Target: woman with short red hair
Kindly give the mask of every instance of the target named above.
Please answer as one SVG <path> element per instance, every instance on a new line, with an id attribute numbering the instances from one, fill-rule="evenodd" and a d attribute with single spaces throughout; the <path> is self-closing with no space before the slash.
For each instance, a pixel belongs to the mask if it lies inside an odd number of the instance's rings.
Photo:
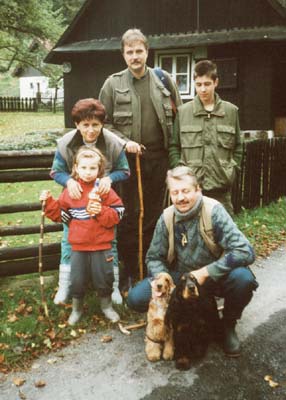
<path id="1" fill-rule="evenodd" d="M 105 176 L 100 180 L 99 191 L 100 194 L 106 194 L 110 189 L 112 184 L 125 180 L 130 176 L 130 172 L 128 162 L 124 150 L 125 142 L 116 135 L 108 130 L 104 128 L 105 115 L 105 108 L 99 100 L 92 98 L 88 98 L 77 101 L 72 109 L 71 115 L 76 128 L 63 136 L 58 142 L 50 176 L 59 184 L 67 189 L 71 198 L 76 199 L 80 199 L 82 191 L 80 183 L 71 177 L 74 156 L 79 148 L 83 145 L 97 148 L 102 152 L 106 159 Z M 54 300 L 55 304 L 63 303 L 67 301 L 70 293 L 70 263 L 71 247 L 67 240 L 68 228 L 68 216 L 63 214 L 63 220 L 64 232 L 61 245 L 61 259 L 59 269 L 59 289 Z M 121 303 L 122 299 L 118 288 L 119 280 L 117 245 L 115 240 L 113 246 L 114 260 L 114 289 L 112 297 L 113 301 L 117 303 Z"/>

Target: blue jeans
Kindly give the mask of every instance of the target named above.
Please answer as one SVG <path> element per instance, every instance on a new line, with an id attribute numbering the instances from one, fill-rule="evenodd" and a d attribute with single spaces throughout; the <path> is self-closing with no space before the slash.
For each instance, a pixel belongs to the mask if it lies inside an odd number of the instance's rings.
<path id="1" fill-rule="evenodd" d="M 258 287 L 258 284 L 253 273 L 249 268 L 243 267 L 239 267 L 234 269 L 225 277 L 218 282 L 208 279 L 205 284 L 209 292 L 215 296 L 218 296 L 224 298 L 224 309 L 223 314 L 225 319 L 235 320 L 239 319 L 244 309 L 250 301 L 253 295 L 253 291 Z M 147 312 L 149 303 L 151 296 L 151 278 L 146 278 L 129 290 L 127 301 L 128 306 L 132 309 L 138 312 Z M 181 274 L 177 272 L 169 271 L 176 285 L 181 275 Z"/>

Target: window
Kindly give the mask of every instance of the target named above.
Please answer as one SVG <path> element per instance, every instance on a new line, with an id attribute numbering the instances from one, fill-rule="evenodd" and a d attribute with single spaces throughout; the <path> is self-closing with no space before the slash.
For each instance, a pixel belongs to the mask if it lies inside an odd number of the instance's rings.
<path id="1" fill-rule="evenodd" d="M 173 79 L 176 83 L 179 89 L 182 98 L 185 99 L 192 98 L 194 95 L 194 86 L 192 82 L 193 59 L 191 53 L 183 50 L 175 50 L 174 53 L 170 51 L 168 52 L 158 52 L 155 56 L 155 65 L 169 72 Z"/>

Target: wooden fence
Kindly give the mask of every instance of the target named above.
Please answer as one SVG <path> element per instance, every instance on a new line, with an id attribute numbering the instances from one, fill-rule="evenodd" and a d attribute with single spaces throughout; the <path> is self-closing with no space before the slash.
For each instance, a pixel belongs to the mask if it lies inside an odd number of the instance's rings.
<path id="1" fill-rule="evenodd" d="M 36 98 L 30 98 L 10 97 L 0 97 L 0 111 L 9 112 L 11 111 L 16 112 L 34 112 L 38 110 L 38 103 Z"/>
<path id="2" fill-rule="evenodd" d="M 7 112 L 37 112 L 46 111 L 50 112 L 63 111 L 63 97 L 57 99 L 49 97 L 50 98 L 45 98 L 41 97 L 41 99 L 33 98 L 8 97 L 7 97 L 0 97 L 0 111 Z"/>
<path id="3" fill-rule="evenodd" d="M 232 198 L 235 212 L 238 213 L 242 207 L 249 209 L 266 205 L 282 196 L 286 196 L 286 181 L 285 177 L 286 171 L 286 138 L 278 137 L 267 140 L 255 140 L 244 143 L 243 156 L 241 167 L 241 173 L 234 189 Z"/>
<path id="4" fill-rule="evenodd" d="M 242 208 L 252 208 L 266 205 L 282 196 L 286 196 L 286 138 L 274 138 L 269 140 L 257 140 L 245 143 L 244 148 L 241 173 L 233 192 L 234 211 L 239 212 Z M 48 180 L 54 151 L 0 152 L 0 183 L 7 183 Z M 26 246 L 15 248 L 0 248 L 0 276 L 10 276 L 34 272 L 38 271 L 38 246 Z M 43 245 L 43 270 L 57 269 L 60 259 L 60 243 Z M 40 232 L 40 226 L 37 224 L 32 226 L 16 226 L 0 227 L 0 236 L 22 235 Z M 7 198 L 7 205 L 0 206 L 0 214 L 15 213 L 38 210 L 40 209 L 40 203 L 16 204 L 9 204 Z M 54 232 L 62 229 L 62 224 L 50 224 L 45 226 L 45 232 Z"/>
<path id="5" fill-rule="evenodd" d="M 54 151 L 18 151 L 0 152 L 0 183 L 31 182 L 35 181 L 50 180 L 49 174 L 54 154 Z M 34 246 L 16 247 L 17 248 L 3 247 L 0 248 L 0 276 L 8 276 L 17 275 L 35 272 L 38 270 L 38 245 Z M 57 269 L 60 261 L 60 243 L 43 244 L 43 270 L 49 270 Z M 24 235 L 40 233 L 40 221 L 36 221 L 39 223 L 31 226 L 10 226 L 4 227 L 0 226 L 0 236 Z M 39 210 L 41 209 L 40 202 L 34 203 L 24 203 L 10 204 L 7 198 L 7 205 L 0 205 L 0 214 L 16 213 Z M 50 224 L 45 226 L 45 232 L 54 232 L 62 230 L 62 224 Z"/>

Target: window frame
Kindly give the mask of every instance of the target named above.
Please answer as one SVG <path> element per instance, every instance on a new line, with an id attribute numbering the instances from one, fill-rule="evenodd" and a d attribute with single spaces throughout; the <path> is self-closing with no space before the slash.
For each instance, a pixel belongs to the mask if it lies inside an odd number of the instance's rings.
<path id="1" fill-rule="evenodd" d="M 185 48 L 179 49 L 160 50 L 155 52 L 155 63 L 154 61 L 155 67 L 161 68 L 161 59 L 164 57 L 172 57 L 172 74 L 176 72 L 176 76 L 184 73 L 178 73 L 177 75 L 176 69 L 176 65 L 174 65 L 174 61 L 175 57 L 184 56 L 188 56 L 187 77 L 187 87 L 190 89 L 186 92 L 180 91 L 181 98 L 188 100 L 193 99 L 195 94 L 195 90 L 193 78 L 193 74 L 195 62 L 194 53 L 192 50 Z"/>

